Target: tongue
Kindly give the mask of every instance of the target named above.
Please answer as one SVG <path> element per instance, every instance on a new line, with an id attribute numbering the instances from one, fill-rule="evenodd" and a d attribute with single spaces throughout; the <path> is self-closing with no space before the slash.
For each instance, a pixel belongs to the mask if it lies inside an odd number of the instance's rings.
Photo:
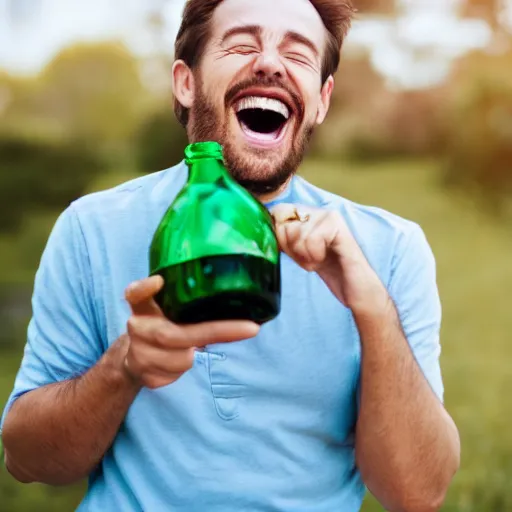
<path id="1" fill-rule="evenodd" d="M 245 134 L 251 138 L 261 141 L 273 141 L 277 140 L 281 132 L 281 128 L 269 133 L 263 133 L 254 131 L 249 128 L 244 122 L 239 122 Z"/>

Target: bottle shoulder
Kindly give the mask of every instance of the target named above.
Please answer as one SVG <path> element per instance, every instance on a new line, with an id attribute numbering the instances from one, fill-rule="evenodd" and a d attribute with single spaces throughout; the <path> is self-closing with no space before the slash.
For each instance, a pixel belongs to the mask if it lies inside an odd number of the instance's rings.
<path id="1" fill-rule="evenodd" d="M 248 196 L 235 187 L 198 183 L 185 186 L 165 215 L 156 232 L 152 246 L 152 263 L 153 267 L 188 261 L 202 257 L 232 254 L 244 254 L 262 258 L 272 261 L 277 261 L 279 252 L 271 218 L 266 209 L 254 198 Z"/>

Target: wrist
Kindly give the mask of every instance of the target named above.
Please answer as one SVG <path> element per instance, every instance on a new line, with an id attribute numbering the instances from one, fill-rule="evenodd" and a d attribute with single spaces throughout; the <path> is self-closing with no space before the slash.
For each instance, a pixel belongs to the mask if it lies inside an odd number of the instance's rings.
<path id="1" fill-rule="evenodd" d="M 109 351 L 108 356 L 107 363 L 109 367 L 109 372 L 119 385 L 131 388 L 137 393 L 142 387 L 140 380 L 130 369 L 127 363 L 127 356 L 130 342 L 127 334 L 122 336 L 114 343 Z"/>
<path id="2" fill-rule="evenodd" d="M 380 285 L 366 291 L 364 295 L 356 301 L 348 305 L 356 319 L 373 319 L 378 320 L 387 317 L 393 306 L 392 300 L 384 286 Z"/>
<path id="3" fill-rule="evenodd" d="M 388 340 L 398 331 L 400 323 L 397 311 L 391 298 L 387 292 L 383 294 L 377 292 L 372 301 L 367 301 L 365 305 L 352 309 L 354 320 L 360 336 L 360 340 L 362 348 L 367 349 L 379 347 L 383 348 L 383 340 Z"/>
<path id="4" fill-rule="evenodd" d="M 350 277 L 342 288 L 346 287 L 345 298 L 346 306 L 351 310 L 355 317 L 371 318 L 372 317 L 379 318 L 388 313 L 392 301 L 388 291 L 376 272 L 364 258 L 358 258 L 348 263 L 346 261 L 342 262 L 345 275 Z"/>

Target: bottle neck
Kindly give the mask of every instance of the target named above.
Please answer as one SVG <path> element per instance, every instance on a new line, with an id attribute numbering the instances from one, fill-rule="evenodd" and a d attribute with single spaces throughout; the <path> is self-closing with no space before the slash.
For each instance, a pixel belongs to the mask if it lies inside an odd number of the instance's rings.
<path id="1" fill-rule="evenodd" d="M 212 183 L 221 178 L 226 178 L 228 174 L 226 169 L 220 160 L 213 158 L 209 158 L 205 159 L 199 159 L 189 164 L 189 176 L 188 183 Z"/>

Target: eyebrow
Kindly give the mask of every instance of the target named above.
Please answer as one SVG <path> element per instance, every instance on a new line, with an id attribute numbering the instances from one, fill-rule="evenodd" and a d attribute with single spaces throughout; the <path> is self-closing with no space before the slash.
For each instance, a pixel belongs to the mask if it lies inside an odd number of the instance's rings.
<path id="1" fill-rule="evenodd" d="M 301 44 L 307 47 L 317 56 L 319 55 L 319 51 L 314 43 L 308 38 L 296 32 L 292 31 L 288 31 L 285 36 L 285 40 L 290 40 L 297 43 Z"/>
<path id="2" fill-rule="evenodd" d="M 262 37 L 261 36 L 261 27 L 254 25 L 244 25 L 242 26 L 234 27 L 225 32 L 221 40 L 221 44 L 230 38 L 237 35 L 244 34 L 252 35 L 258 38 Z"/>
<path id="3" fill-rule="evenodd" d="M 235 27 L 234 27 L 225 32 L 221 40 L 221 44 L 225 43 L 225 41 L 234 36 L 242 34 L 251 35 L 259 39 L 261 39 L 262 28 L 257 25 L 244 25 Z M 308 38 L 295 31 L 289 31 L 285 34 L 284 41 L 289 40 L 303 45 L 307 47 L 317 56 L 319 55 L 319 51 L 315 44 Z"/>

